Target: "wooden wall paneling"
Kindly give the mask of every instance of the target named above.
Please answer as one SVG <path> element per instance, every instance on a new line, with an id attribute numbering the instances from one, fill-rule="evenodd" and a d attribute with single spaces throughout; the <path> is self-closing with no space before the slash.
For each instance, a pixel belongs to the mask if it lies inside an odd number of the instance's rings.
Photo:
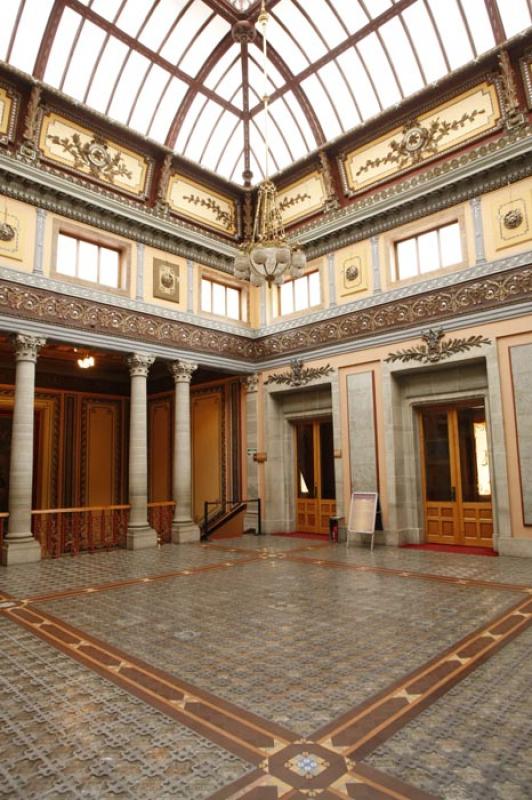
<path id="1" fill-rule="evenodd" d="M 67 393 L 62 396 L 62 405 L 63 411 L 61 419 L 62 441 L 61 455 L 62 473 L 61 491 L 57 506 L 64 507 L 73 507 L 78 505 L 79 498 L 77 490 L 76 471 L 76 463 L 78 452 L 75 446 L 76 436 L 76 404 L 77 396 Z"/>
<path id="2" fill-rule="evenodd" d="M 148 400 L 149 450 L 149 501 L 154 502 L 167 501 L 172 499 L 172 454 L 173 450 L 172 401 L 171 395 L 167 395 Z"/>
<path id="3" fill-rule="evenodd" d="M 82 505 L 111 505 L 116 501 L 119 490 L 117 485 L 120 474 L 120 437 L 121 422 L 120 418 L 121 404 L 119 399 L 104 400 L 92 397 L 83 397 L 81 404 L 81 480 L 80 485 Z"/>
<path id="4" fill-rule="evenodd" d="M 240 381 L 233 381 L 230 385 L 230 397 L 231 423 L 230 434 L 231 440 L 227 448 L 231 461 L 231 498 L 237 500 L 242 499 L 242 491 L 241 446 L 242 440 L 241 417 L 241 392 Z"/>
<path id="5" fill-rule="evenodd" d="M 129 408 L 130 406 L 128 398 L 122 398 L 120 402 L 121 404 L 121 418 L 122 422 L 121 429 L 120 464 L 120 477 L 117 501 L 120 505 L 129 503 Z"/>
<path id="6" fill-rule="evenodd" d="M 192 408 L 192 450 L 193 472 L 193 505 L 194 519 L 197 521 L 203 518 L 205 501 L 225 500 L 226 490 L 225 447 L 225 414 L 224 387 L 192 392 L 191 402 Z"/>
<path id="7" fill-rule="evenodd" d="M 61 399 L 59 393 L 48 393 L 36 392 L 35 399 L 35 410 L 38 417 L 38 422 L 36 426 L 34 484 L 34 508 L 55 508 L 59 499 L 60 455 L 60 430 L 61 422 L 60 415 Z"/>

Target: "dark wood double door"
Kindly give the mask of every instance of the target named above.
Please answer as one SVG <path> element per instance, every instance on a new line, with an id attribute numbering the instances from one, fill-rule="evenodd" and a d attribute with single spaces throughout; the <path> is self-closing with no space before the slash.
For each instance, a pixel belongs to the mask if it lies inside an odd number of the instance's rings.
<path id="1" fill-rule="evenodd" d="M 489 462 L 487 424 L 484 403 L 480 400 L 458 404 L 419 408 L 420 424 L 426 541 L 430 543 L 492 547 L 493 522 L 490 466 Z"/>

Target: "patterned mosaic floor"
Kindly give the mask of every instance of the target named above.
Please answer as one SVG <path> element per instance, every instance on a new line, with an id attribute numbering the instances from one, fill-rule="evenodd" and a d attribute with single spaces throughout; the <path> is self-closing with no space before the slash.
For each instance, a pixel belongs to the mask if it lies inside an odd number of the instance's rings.
<path id="1" fill-rule="evenodd" d="M 510 800 L 532 797 L 531 749 L 532 561 L 386 549 L 374 551 L 305 540 L 250 536 L 206 545 L 168 546 L 152 551 L 106 553 L 0 570 L 0 651 L 3 655 L 1 721 L 8 735 L 0 740 L 0 798 L 123 798 L 213 800 L 385 799 Z"/>

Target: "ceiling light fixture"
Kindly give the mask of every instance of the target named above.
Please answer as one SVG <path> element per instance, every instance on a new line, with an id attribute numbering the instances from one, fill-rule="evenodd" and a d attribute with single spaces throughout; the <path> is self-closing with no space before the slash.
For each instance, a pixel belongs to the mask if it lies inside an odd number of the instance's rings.
<path id="1" fill-rule="evenodd" d="M 235 257 L 234 268 L 234 276 L 240 279 L 250 280 L 251 284 L 256 286 L 276 284 L 281 285 L 288 273 L 291 277 L 300 277 L 306 265 L 306 256 L 299 247 L 291 245 L 285 235 L 281 212 L 277 203 L 277 191 L 274 183 L 269 179 L 269 152 L 268 131 L 269 115 L 267 33 L 269 17 L 264 0 L 262 0 L 261 9 L 258 19 L 263 39 L 263 62 L 264 92 L 263 99 L 264 113 L 265 177 L 259 186 L 252 237 L 241 245 L 239 254 Z"/>
<path id="2" fill-rule="evenodd" d="M 93 356 L 86 355 L 82 358 L 77 359 L 77 363 L 79 367 L 83 369 L 87 369 L 95 366 L 95 360 Z"/>

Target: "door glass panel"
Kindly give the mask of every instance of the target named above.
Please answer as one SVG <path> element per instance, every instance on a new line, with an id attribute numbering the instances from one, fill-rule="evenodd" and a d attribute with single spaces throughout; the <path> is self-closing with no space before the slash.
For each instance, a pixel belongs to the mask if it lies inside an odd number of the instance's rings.
<path id="1" fill-rule="evenodd" d="M 331 500 L 335 499 L 334 460 L 333 435 L 332 421 L 330 421 L 320 423 L 320 457 L 321 479 L 321 498 Z"/>
<path id="2" fill-rule="evenodd" d="M 296 426 L 297 436 L 297 460 L 298 482 L 297 490 L 299 498 L 313 498 L 315 482 L 314 469 L 313 424 L 300 423 Z"/>
<path id="3" fill-rule="evenodd" d="M 478 406 L 458 409 L 458 422 L 462 491 L 462 498 L 464 502 L 491 502 L 491 487 L 488 451 L 487 430 L 484 405 L 479 404 Z"/>
<path id="4" fill-rule="evenodd" d="M 422 412 L 424 437 L 425 459 L 426 495 L 427 501 L 439 501 L 447 502 L 452 501 L 452 490 L 449 442 L 448 420 L 447 411 L 426 411 Z"/>

